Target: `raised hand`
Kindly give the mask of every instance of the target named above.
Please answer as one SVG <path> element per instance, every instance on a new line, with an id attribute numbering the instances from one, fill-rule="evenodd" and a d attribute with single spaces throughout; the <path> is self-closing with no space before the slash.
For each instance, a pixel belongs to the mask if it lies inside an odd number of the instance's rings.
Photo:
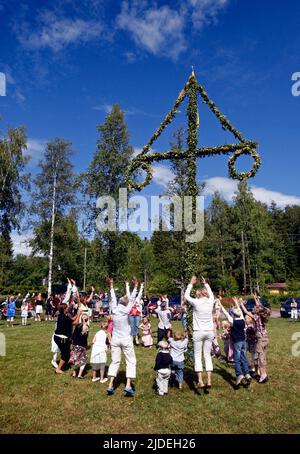
<path id="1" fill-rule="evenodd" d="M 197 278 L 194 274 L 194 276 L 192 276 L 191 280 L 191 284 L 194 285 L 197 283 Z"/>
<path id="2" fill-rule="evenodd" d="M 135 275 L 132 280 L 132 282 L 135 288 L 136 287 L 138 286 L 138 279 Z"/>
<path id="3" fill-rule="evenodd" d="M 114 287 L 113 286 L 113 278 L 110 277 L 109 276 L 106 280 L 107 283 L 110 288 Z"/>

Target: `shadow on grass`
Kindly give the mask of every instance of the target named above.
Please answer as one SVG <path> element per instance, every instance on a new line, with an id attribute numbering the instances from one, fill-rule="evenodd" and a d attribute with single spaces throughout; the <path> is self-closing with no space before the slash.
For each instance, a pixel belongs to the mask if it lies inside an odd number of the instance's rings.
<path id="1" fill-rule="evenodd" d="M 197 388 L 195 384 L 195 373 L 192 369 L 188 368 L 185 371 L 184 376 L 184 380 L 188 386 L 190 390 L 194 392 L 196 395 L 200 396 L 204 394 L 207 395 L 209 394 L 209 390 L 205 388 L 203 389 Z"/>
<path id="2" fill-rule="evenodd" d="M 219 365 L 217 365 L 214 370 L 215 372 L 216 373 L 222 377 L 226 382 L 230 384 L 231 387 L 235 390 L 239 389 L 236 386 L 234 378 L 230 372 L 229 372 L 224 368 Z"/>

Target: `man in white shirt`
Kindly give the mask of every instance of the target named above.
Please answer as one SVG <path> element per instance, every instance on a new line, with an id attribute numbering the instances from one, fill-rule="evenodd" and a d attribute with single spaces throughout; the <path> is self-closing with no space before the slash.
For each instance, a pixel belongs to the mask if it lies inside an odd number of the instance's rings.
<path id="1" fill-rule="evenodd" d="M 120 299 L 118 305 L 113 285 L 113 279 L 109 279 L 111 298 L 111 312 L 113 320 L 113 329 L 111 345 L 111 363 L 109 367 L 108 374 L 110 380 L 107 392 L 108 396 L 114 394 L 114 389 L 113 384 L 121 363 L 122 352 L 124 352 L 126 364 L 126 383 L 125 392 L 127 396 L 134 397 L 134 390 L 132 387 L 132 380 L 136 378 L 136 359 L 129 321 L 129 314 L 135 302 L 137 294 L 138 282 L 137 278 L 133 278 L 134 289 L 130 296 L 125 296 Z M 143 284 L 141 286 L 143 289 Z"/>
<path id="2" fill-rule="evenodd" d="M 198 381 L 197 386 L 201 388 L 211 388 L 211 375 L 213 368 L 211 356 L 212 343 L 214 338 L 213 313 L 214 305 L 214 296 L 209 285 L 206 280 L 202 276 L 202 282 L 204 287 L 196 291 L 196 299 L 190 296 L 192 290 L 197 281 L 197 277 L 193 276 L 190 283 L 187 288 L 185 294 L 185 299 L 193 307 L 193 335 L 194 351 L 195 371 L 198 375 Z M 205 367 L 207 374 L 207 385 L 204 384 L 202 376 L 203 369 L 202 360 L 202 352 L 204 355 Z"/>

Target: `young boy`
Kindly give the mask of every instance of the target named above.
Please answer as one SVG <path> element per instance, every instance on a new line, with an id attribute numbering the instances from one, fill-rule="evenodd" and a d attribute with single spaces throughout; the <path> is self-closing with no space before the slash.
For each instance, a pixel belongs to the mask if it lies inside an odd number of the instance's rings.
<path id="1" fill-rule="evenodd" d="M 231 333 L 234 349 L 234 354 L 235 370 L 237 379 L 236 382 L 236 386 L 244 385 L 248 385 L 251 381 L 250 366 L 246 353 L 247 350 L 245 330 L 246 326 L 242 310 L 239 306 L 237 298 L 234 299 L 235 304 L 235 308 L 231 310 L 232 316 L 228 313 L 221 303 L 220 304 L 223 312 L 231 326 Z"/>
<path id="2" fill-rule="evenodd" d="M 171 372 L 171 366 L 173 365 L 173 361 L 172 357 L 169 352 L 169 344 L 165 341 L 162 340 L 157 344 L 160 349 L 157 355 L 154 369 L 157 373 L 156 381 L 157 385 L 157 392 L 159 396 L 163 396 L 168 393 L 168 384 Z"/>
<path id="3" fill-rule="evenodd" d="M 169 337 L 168 341 L 170 346 L 170 353 L 173 360 L 172 371 L 175 375 L 175 378 L 178 384 L 179 389 L 182 390 L 183 379 L 184 361 L 184 354 L 187 348 L 188 343 L 188 339 L 183 337 L 180 332 L 176 332 L 173 337 Z"/>

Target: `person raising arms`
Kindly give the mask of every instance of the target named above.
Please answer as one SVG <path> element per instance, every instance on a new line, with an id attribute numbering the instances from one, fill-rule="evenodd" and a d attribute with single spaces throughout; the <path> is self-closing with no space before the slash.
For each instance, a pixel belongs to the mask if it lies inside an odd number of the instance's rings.
<path id="1" fill-rule="evenodd" d="M 198 376 L 198 380 L 197 387 L 202 388 L 211 388 L 211 377 L 213 369 L 211 354 L 212 344 L 214 337 L 213 310 L 214 308 L 214 295 L 207 280 L 203 276 L 202 279 L 203 287 L 196 290 L 196 298 L 191 297 L 191 292 L 194 286 L 197 282 L 197 277 L 193 275 L 184 295 L 186 302 L 191 305 L 193 310 L 193 332 L 194 354 L 195 371 Z M 204 384 L 203 379 L 203 375 L 202 354 L 204 354 L 205 367 L 207 374 L 207 384 Z"/>
<path id="2" fill-rule="evenodd" d="M 119 369 L 121 361 L 122 352 L 124 353 L 126 364 L 126 378 L 125 395 L 129 397 L 134 397 L 134 390 L 132 386 L 132 382 L 136 377 L 136 359 L 133 341 L 131 334 L 131 329 L 129 321 L 129 314 L 136 300 L 138 289 L 138 279 L 134 276 L 133 281 L 134 289 L 130 296 L 124 296 L 120 298 L 118 305 L 113 284 L 113 279 L 109 277 L 108 282 L 110 287 L 111 301 L 111 312 L 113 323 L 113 330 L 111 342 L 111 363 L 109 367 L 108 374 L 110 378 L 109 385 L 107 391 L 107 395 L 113 395 L 115 390 L 113 385 Z M 142 282 L 140 293 L 143 291 L 143 284 Z M 126 283 L 126 288 L 128 288 L 129 283 Z"/>

